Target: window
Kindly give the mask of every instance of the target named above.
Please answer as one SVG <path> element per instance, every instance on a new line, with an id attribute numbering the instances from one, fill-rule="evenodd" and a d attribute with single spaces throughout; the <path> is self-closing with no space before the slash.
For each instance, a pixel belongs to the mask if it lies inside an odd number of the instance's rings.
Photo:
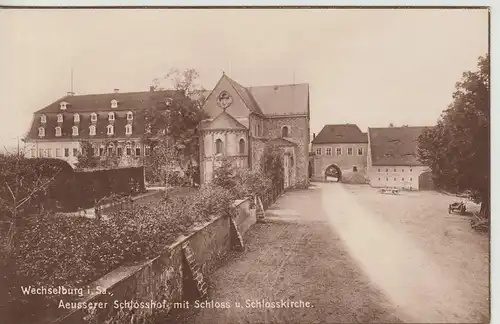
<path id="1" fill-rule="evenodd" d="M 56 148 L 56 157 L 61 157 L 61 149 L 60 148 Z"/>
<path id="2" fill-rule="evenodd" d="M 108 115 L 108 120 L 110 121 L 114 121 L 115 119 L 115 114 L 113 112 L 109 112 Z"/>
<path id="3" fill-rule="evenodd" d="M 260 128 L 260 124 L 257 124 L 257 136 L 258 136 L 262 135 L 260 134 L 261 132 Z"/>
<path id="4" fill-rule="evenodd" d="M 104 147 L 100 147 L 99 150 L 99 155 L 102 156 L 104 155 Z"/>
<path id="5" fill-rule="evenodd" d="M 30 151 L 30 155 L 32 158 L 36 157 L 36 150 L 35 149 L 31 149 Z"/>
<path id="6" fill-rule="evenodd" d="M 141 155 L 141 151 L 140 147 L 136 147 L 135 150 L 135 154 L 136 156 L 140 156 Z"/>
<path id="7" fill-rule="evenodd" d="M 380 179 L 382 178 L 378 178 L 378 181 L 382 180 Z"/>
<path id="8" fill-rule="evenodd" d="M 394 172 L 397 172 L 396 168 L 394 168 Z"/>
<path id="9" fill-rule="evenodd" d="M 404 172 L 404 169 L 401 169 L 401 172 Z"/>
<path id="10" fill-rule="evenodd" d="M 151 150 L 150 146 L 145 146 L 145 154 L 144 152 L 145 156 L 149 156 L 151 151 Z"/>
<path id="11" fill-rule="evenodd" d="M 409 178 L 410 181 L 412 181 L 412 178 Z"/>
<path id="12" fill-rule="evenodd" d="M 113 125 L 108 125 L 107 128 L 107 135 L 113 135 L 114 133 L 114 129 Z"/>
<path id="13" fill-rule="evenodd" d="M 388 178 L 386 178 L 386 181 L 388 181 Z"/>
<path id="14" fill-rule="evenodd" d="M 395 181 L 397 181 L 395 177 L 394 180 Z"/>
<path id="15" fill-rule="evenodd" d="M 92 113 L 91 116 L 91 121 L 96 122 L 97 120 L 97 114 L 96 113 Z"/>
<path id="16" fill-rule="evenodd" d="M 289 137 L 289 130 L 288 126 L 283 126 L 282 131 L 282 137 Z"/>
<path id="17" fill-rule="evenodd" d="M 93 154 L 94 156 L 98 156 L 99 155 L 99 151 L 98 151 L 97 147 L 93 147 Z"/>
<path id="18" fill-rule="evenodd" d="M 111 99 L 111 108 L 116 108 L 118 107 L 118 103 L 117 100 L 113 99 L 112 101 Z"/>
<path id="19" fill-rule="evenodd" d="M 386 172 L 388 172 L 388 169 L 386 169 Z"/>
<path id="20" fill-rule="evenodd" d="M 113 147 L 109 146 L 111 147 L 108 147 L 108 153 L 106 153 L 110 156 L 112 156 L 114 152 L 112 151 L 114 151 Z"/>
<path id="21" fill-rule="evenodd" d="M 239 144 L 239 152 L 240 154 L 244 154 L 245 152 L 245 141 L 244 139 L 240 139 Z"/>
<path id="22" fill-rule="evenodd" d="M 336 155 L 338 156 L 342 155 L 342 149 L 343 148 L 339 147 L 337 148 L 336 149 Z"/>
<path id="23" fill-rule="evenodd" d="M 75 113 L 74 116 L 74 122 L 80 122 L 80 115 L 77 113 Z"/>
<path id="24" fill-rule="evenodd" d="M 404 181 L 404 178 L 402 178 L 402 181 Z"/>
<path id="25" fill-rule="evenodd" d="M 79 131 L 77 126 L 73 126 L 72 129 L 72 135 L 74 136 L 78 136 Z"/>
<path id="26" fill-rule="evenodd" d="M 41 137 L 45 136 L 45 129 L 43 127 L 39 127 L 38 131 L 38 135 Z"/>
<path id="27" fill-rule="evenodd" d="M 412 169 L 410 167 L 409 172 L 412 172 Z"/>
<path id="28" fill-rule="evenodd" d="M 223 144 L 221 139 L 217 139 L 215 142 L 216 146 L 216 154 L 222 154 L 222 144 Z"/>
<path id="29" fill-rule="evenodd" d="M 46 152 L 47 157 L 52 157 L 52 150 L 51 149 L 47 149 Z"/>
<path id="30" fill-rule="evenodd" d="M 133 154 L 132 153 L 132 150 L 130 146 L 127 146 L 126 150 L 126 154 L 129 155 Z"/>
<path id="31" fill-rule="evenodd" d="M 78 153 L 78 149 L 77 148 L 73 148 L 73 156 L 77 157 L 79 154 Z"/>
<path id="32" fill-rule="evenodd" d="M 321 155 L 322 151 L 321 148 L 317 148 L 316 150 L 316 154 L 319 155 Z"/>
<path id="33" fill-rule="evenodd" d="M 133 113 L 131 112 L 127 112 L 127 120 L 131 121 L 132 119 L 133 121 Z"/>
<path id="34" fill-rule="evenodd" d="M 92 135 L 96 135 L 96 127 L 93 125 L 92 124 L 89 128 L 89 134 Z"/>
<path id="35" fill-rule="evenodd" d="M 326 155 L 332 155 L 332 149 L 330 148 L 326 148 Z"/>
<path id="36" fill-rule="evenodd" d="M 358 148 L 357 152 L 359 153 L 357 153 L 358 155 L 359 156 L 363 155 L 363 148 Z"/>
<path id="37" fill-rule="evenodd" d="M 41 123 L 46 123 L 46 116 L 45 115 L 41 115 L 40 117 Z"/>
<path id="38" fill-rule="evenodd" d="M 378 168 L 378 172 L 381 172 L 381 170 L 382 169 Z"/>
<path id="39" fill-rule="evenodd" d="M 43 157 L 43 149 L 39 149 L 38 156 L 39 157 Z"/>
<path id="40" fill-rule="evenodd" d="M 58 114 L 57 117 L 57 121 L 58 123 L 62 123 L 63 121 L 63 115 L 62 114 Z"/>
<path id="41" fill-rule="evenodd" d="M 69 157 L 69 148 L 64 148 L 64 155 L 65 157 Z"/>
<path id="42" fill-rule="evenodd" d="M 347 150 L 347 155 L 351 156 L 352 154 L 353 156 L 353 148 L 351 147 L 350 146 Z"/>
<path id="43" fill-rule="evenodd" d="M 118 147 L 117 150 L 117 155 L 120 156 L 123 154 L 123 150 L 122 147 Z"/>
<path id="44" fill-rule="evenodd" d="M 60 128 L 59 126 L 55 128 L 55 136 L 59 136 L 57 137 L 61 136 L 61 126 Z"/>
<path id="45" fill-rule="evenodd" d="M 358 171 L 357 166 L 353 166 L 353 172 L 357 172 Z"/>
<path id="46" fill-rule="evenodd" d="M 132 125 L 127 125 L 125 126 L 126 130 L 126 135 L 131 135 L 132 133 Z"/>
<path id="47" fill-rule="evenodd" d="M 61 102 L 60 105 L 60 109 L 62 110 L 66 110 L 67 108 L 67 103 L 65 102 Z"/>

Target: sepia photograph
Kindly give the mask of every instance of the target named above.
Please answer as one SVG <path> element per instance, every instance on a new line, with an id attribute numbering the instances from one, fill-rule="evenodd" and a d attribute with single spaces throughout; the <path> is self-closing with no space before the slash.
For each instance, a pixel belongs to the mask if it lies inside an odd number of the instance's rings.
<path id="1" fill-rule="evenodd" d="M 3 7 L 0 12 L 0 110 L 3 122 L 0 134 L 0 324 L 137 324 L 490 323 L 491 317 L 490 51 L 490 7 L 174 7 L 49 7 Z"/>

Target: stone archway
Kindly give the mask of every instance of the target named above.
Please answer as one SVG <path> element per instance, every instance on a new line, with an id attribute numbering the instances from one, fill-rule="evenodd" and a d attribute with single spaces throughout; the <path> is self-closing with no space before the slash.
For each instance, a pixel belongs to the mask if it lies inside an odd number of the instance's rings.
<path id="1" fill-rule="evenodd" d="M 433 180 L 431 171 L 426 171 L 419 175 L 418 180 L 418 189 L 421 190 L 434 190 L 435 188 Z"/>
<path id="2" fill-rule="evenodd" d="M 341 170 L 337 165 L 333 164 L 330 164 L 326 169 L 324 175 L 326 183 L 327 182 L 331 181 L 336 182 L 340 182 L 342 178 L 342 174 Z"/>

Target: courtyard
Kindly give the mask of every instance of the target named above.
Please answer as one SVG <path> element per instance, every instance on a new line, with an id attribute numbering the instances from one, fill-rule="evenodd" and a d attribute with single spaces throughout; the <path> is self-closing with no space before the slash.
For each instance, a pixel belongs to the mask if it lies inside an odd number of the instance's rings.
<path id="1" fill-rule="evenodd" d="M 483 322 L 489 321 L 489 241 L 487 236 L 471 230 L 468 216 L 448 214 L 447 206 L 458 198 L 435 192 L 403 192 L 399 195 L 382 195 L 377 190 L 366 185 L 349 185 L 337 183 L 315 183 L 307 189 L 286 192 L 266 213 L 266 222 L 255 224 L 245 237 L 246 251 L 232 255 L 223 266 L 210 276 L 208 302 L 229 303 L 230 308 L 191 308 L 178 314 L 173 322 L 180 323 L 313 323 L 358 322 Z M 245 307 L 247 301 L 272 301 L 288 300 L 309 302 L 312 307 L 290 308 Z M 469 204 L 468 209 L 479 209 L 477 205 Z"/>

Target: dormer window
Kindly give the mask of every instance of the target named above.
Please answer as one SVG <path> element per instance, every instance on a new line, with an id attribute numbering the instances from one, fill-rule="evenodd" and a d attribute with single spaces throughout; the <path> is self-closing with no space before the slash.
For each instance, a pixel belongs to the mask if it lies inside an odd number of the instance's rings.
<path id="1" fill-rule="evenodd" d="M 118 107 L 118 103 L 117 100 L 113 99 L 112 101 L 111 99 L 111 108 L 116 108 Z"/>
<path id="2" fill-rule="evenodd" d="M 63 115 L 62 114 L 58 114 L 57 117 L 57 121 L 58 123 L 62 123 L 63 121 Z"/>
<path id="3" fill-rule="evenodd" d="M 92 122 L 96 122 L 97 120 L 97 114 L 96 113 L 92 113 L 91 116 L 91 120 Z"/>
<path id="4" fill-rule="evenodd" d="M 73 126 L 72 129 L 72 135 L 74 136 L 78 136 L 78 131 L 79 131 L 77 126 Z"/>
<path id="5" fill-rule="evenodd" d="M 66 110 L 67 108 L 67 104 L 69 103 L 65 102 L 61 102 L 60 105 L 60 109 L 62 110 Z"/>
<path id="6" fill-rule="evenodd" d="M 126 135 L 131 135 L 132 133 L 132 125 L 129 124 L 125 126 L 126 130 Z"/>
<path id="7" fill-rule="evenodd" d="M 133 119 L 133 113 L 131 112 L 127 112 L 127 119 L 128 121 L 132 121 Z"/>
<path id="8" fill-rule="evenodd" d="M 113 125 L 108 125 L 107 128 L 107 135 L 113 135 L 114 133 L 114 129 Z"/>
<path id="9" fill-rule="evenodd" d="M 45 129 L 43 127 L 39 127 L 38 130 L 38 136 L 42 137 L 45 136 Z"/>
<path id="10" fill-rule="evenodd" d="M 55 136 L 60 137 L 62 132 L 61 131 L 61 127 L 57 126 L 55 129 Z"/>
<path id="11" fill-rule="evenodd" d="M 41 115 L 40 117 L 41 123 L 46 123 L 47 119 L 46 121 L 46 115 Z"/>
<path id="12" fill-rule="evenodd" d="M 76 122 L 80 122 L 80 117 L 78 113 L 75 113 L 74 116 L 74 120 L 75 124 Z"/>
<path id="13" fill-rule="evenodd" d="M 92 135 L 96 135 L 96 127 L 93 125 L 92 124 L 89 128 L 89 134 Z"/>
<path id="14" fill-rule="evenodd" d="M 115 114 L 113 112 L 109 112 L 108 115 L 108 120 L 110 121 L 114 121 L 115 119 Z"/>

